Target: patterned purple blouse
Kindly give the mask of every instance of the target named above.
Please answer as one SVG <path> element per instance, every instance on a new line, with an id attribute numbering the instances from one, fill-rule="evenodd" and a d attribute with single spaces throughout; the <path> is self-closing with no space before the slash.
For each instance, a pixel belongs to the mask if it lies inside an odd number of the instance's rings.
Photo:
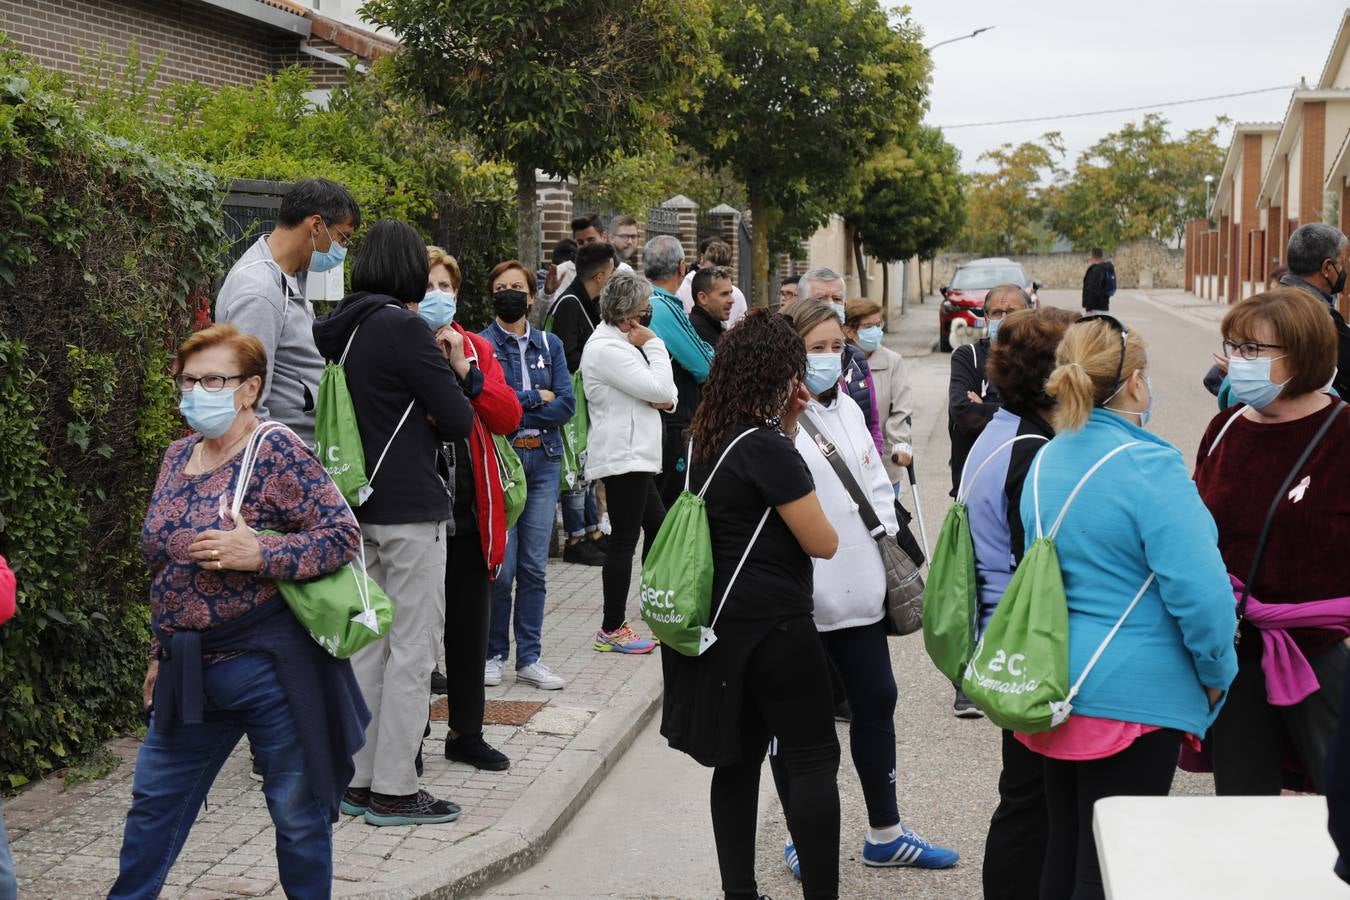
<path id="1" fill-rule="evenodd" d="M 150 601 L 153 624 L 168 634 L 179 629 L 204 631 L 245 614 L 275 597 L 278 592 L 273 579 L 304 580 L 335 571 L 357 554 L 362 532 L 336 487 L 316 457 L 291 433 L 276 430 L 263 438 L 241 510 L 242 517 L 254 531 L 276 530 L 276 535 L 257 535 L 264 565 L 258 573 L 206 570 L 189 557 L 188 548 L 202 530 L 231 529 L 230 510 L 242 452 L 210 473 L 187 475 L 184 470 L 200 437 L 196 435 L 176 441 L 167 449 L 142 529 L 142 551 L 151 572 Z M 158 651 L 158 641 L 153 640 L 152 655 Z"/>

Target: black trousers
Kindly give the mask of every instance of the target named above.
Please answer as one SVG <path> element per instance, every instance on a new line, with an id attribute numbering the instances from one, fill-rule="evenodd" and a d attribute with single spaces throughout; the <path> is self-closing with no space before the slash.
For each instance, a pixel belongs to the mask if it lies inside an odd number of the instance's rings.
<path id="1" fill-rule="evenodd" d="M 1350 656 L 1350 648 L 1340 642 L 1308 659 L 1322 688 L 1299 703 L 1288 707 L 1275 707 L 1268 702 L 1265 675 L 1259 658 L 1240 658 L 1238 672 L 1210 735 L 1216 791 L 1219 795 L 1279 795 L 1283 784 L 1283 759 L 1287 748 L 1294 750 L 1302 769 L 1318 793 L 1326 793 L 1324 763 L 1335 733 Z"/>
<path id="2" fill-rule="evenodd" d="M 631 580 L 633 560 L 641 531 L 643 540 L 642 557 L 644 561 L 664 519 L 665 508 L 658 493 L 654 473 L 637 472 L 610 476 L 603 478 L 611 527 L 608 550 L 602 571 L 603 607 L 602 630 L 613 631 L 626 622 L 626 606 Z"/>
<path id="3" fill-rule="evenodd" d="M 885 828 L 899 824 L 896 781 L 897 771 L 894 717 L 898 696 L 884 623 L 880 621 L 870 625 L 818 633 L 851 709 L 850 732 L 850 751 L 863 792 L 869 823 L 874 828 Z M 791 789 L 781 754 L 775 752 L 770 761 L 780 799 L 785 809 L 789 807 Z M 833 682 L 829 690 L 833 699 Z"/>
<path id="4" fill-rule="evenodd" d="M 482 551 L 479 534 L 476 530 L 456 534 L 449 542 L 446 571 L 446 607 L 444 641 L 448 690 L 448 719 L 451 730 L 458 736 L 473 736 L 482 734 L 485 702 L 483 674 L 487 651 L 488 624 L 491 599 L 488 574 Z"/>
<path id="5" fill-rule="evenodd" d="M 688 462 L 686 458 L 688 446 L 688 439 L 686 434 L 687 424 L 667 424 L 664 430 L 662 472 L 656 476 L 658 491 L 666 510 L 670 509 L 684 488 L 686 479 Z"/>
<path id="6" fill-rule="evenodd" d="M 1142 736 L 1120 753 L 1100 760 L 1067 761 L 1044 758 L 1044 777 L 1048 816 L 1048 838 L 1040 892 L 1041 900 L 1105 900 L 1093 828 L 1093 807 L 1098 800 L 1113 796 L 1166 796 L 1169 792 L 1177 765 L 1181 734 L 1177 730 L 1163 729 Z"/>
<path id="7" fill-rule="evenodd" d="M 985 846 L 982 876 L 985 900 L 1031 900 L 1039 895 L 1042 867 L 1046 851 L 1048 820 L 1044 782 L 1045 758 L 1027 748 L 1005 729 L 1002 733 L 1002 770 L 998 781 L 999 804 L 992 816 Z"/>
<path id="8" fill-rule="evenodd" d="M 786 815 L 801 865 L 805 900 L 833 900 L 838 897 L 839 834 L 839 801 L 837 783 L 839 748 L 833 721 L 833 705 L 828 664 L 822 644 L 809 617 L 801 616 L 775 626 L 751 654 L 745 673 L 745 701 L 740 724 L 742 751 L 740 763 L 714 769 L 711 787 L 711 811 L 725 900 L 756 900 L 759 896 L 754 871 L 760 773 L 771 735 L 775 737 L 790 787 Z"/>

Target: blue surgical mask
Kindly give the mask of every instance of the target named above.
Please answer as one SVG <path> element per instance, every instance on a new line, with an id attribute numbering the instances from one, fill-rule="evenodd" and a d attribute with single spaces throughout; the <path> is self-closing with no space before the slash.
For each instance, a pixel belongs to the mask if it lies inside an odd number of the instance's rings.
<path id="1" fill-rule="evenodd" d="M 841 324 L 845 323 L 846 315 L 845 306 L 841 303 L 829 303 L 830 308 L 835 311 Z"/>
<path id="2" fill-rule="evenodd" d="M 880 325 L 875 325 L 864 328 L 858 330 L 858 338 L 857 343 L 860 348 L 869 354 L 875 352 L 881 344 L 884 335 L 884 331 Z"/>
<path id="3" fill-rule="evenodd" d="M 314 248 L 310 258 L 309 271 L 316 272 L 325 272 L 342 265 L 348 249 L 332 238 L 332 234 L 325 223 L 324 228 L 331 242 L 329 250 L 321 252 Z"/>
<path id="4" fill-rule="evenodd" d="M 200 384 L 191 390 L 181 395 L 179 409 L 187 423 L 193 430 L 208 438 L 218 438 L 225 434 L 233 423 L 238 413 L 234 404 L 234 395 L 238 388 L 230 388 L 208 393 Z"/>
<path id="5" fill-rule="evenodd" d="M 435 290 L 427 293 L 419 305 L 418 315 L 435 331 L 450 323 L 454 318 L 457 308 L 457 298 L 455 293 L 441 290 Z"/>
<path id="6" fill-rule="evenodd" d="M 842 370 L 842 355 L 838 353 L 807 353 L 807 368 L 805 383 L 809 392 L 813 395 L 818 396 L 828 391 L 838 383 Z"/>
<path id="7" fill-rule="evenodd" d="M 1003 319 L 999 318 L 990 318 L 986 320 L 987 337 L 992 342 L 995 340 Z"/>
<path id="8" fill-rule="evenodd" d="M 1284 357 L 1263 357 L 1253 360 L 1247 360 L 1240 357 L 1230 357 L 1228 370 L 1230 387 L 1232 395 L 1237 401 L 1257 409 L 1263 409 L 1278 398 L 1287 381 L 1279 384 L 1273 383 L 1270 374 L 1273 361 Z"/>

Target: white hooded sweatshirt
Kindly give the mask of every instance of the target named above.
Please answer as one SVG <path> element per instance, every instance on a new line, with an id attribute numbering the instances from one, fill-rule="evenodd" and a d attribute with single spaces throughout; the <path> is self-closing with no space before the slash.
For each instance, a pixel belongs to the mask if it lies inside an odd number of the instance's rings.
<path id="1" fill-rule="evenodd" d="M 804 427 L 799 427 L 795 445 L 811 472 L 824 513 L 838 533 L 838 549 L 831 559 L 814 559 L 814 618 L 818 631 L 830 631 L 873 624 L 883 617 L 886 587 L 885 572 L 876 540 L 870 535 L 855 504 L 830 463 Z M 828 407 L 812 399 L 804 413 L 838 452 L 864 493 L 871 498 L 873 510 L 892 538 L 898 532 L 893 489 L 859 406 L 842 390 Z"/>

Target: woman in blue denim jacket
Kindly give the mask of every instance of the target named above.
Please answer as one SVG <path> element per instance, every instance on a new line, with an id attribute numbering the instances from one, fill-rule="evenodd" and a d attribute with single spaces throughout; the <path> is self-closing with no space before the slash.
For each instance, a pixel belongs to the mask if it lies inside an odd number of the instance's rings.
<path id="1" fill-rule="evenodd" d="M 509 634 L 512 617 L 512 584 L 517 583 L 514 610 L 516 680 L 548 691 L 563 688 L 564 681 L 540 661 L 548 552 L 558 494 L 563 445 L 560 427 L 571 419 L 575 406 L 570 377 L 560 339 L 530 326 L 527 314 L 536 296 L 535 276 L 518 261 L 510 260 L 497 264 L 488 277 L 496 319 L 480 334 L 491 342 L 508 382 L 516 391 L 523 410 L 520 428 L 510 439 L 521 460 L 528 485 L 525 506 L 515 526 L 508 533 L 505 561 L 494 587 L 484 679 L 485 686 L 499 685 L 509 650 Z"/>

